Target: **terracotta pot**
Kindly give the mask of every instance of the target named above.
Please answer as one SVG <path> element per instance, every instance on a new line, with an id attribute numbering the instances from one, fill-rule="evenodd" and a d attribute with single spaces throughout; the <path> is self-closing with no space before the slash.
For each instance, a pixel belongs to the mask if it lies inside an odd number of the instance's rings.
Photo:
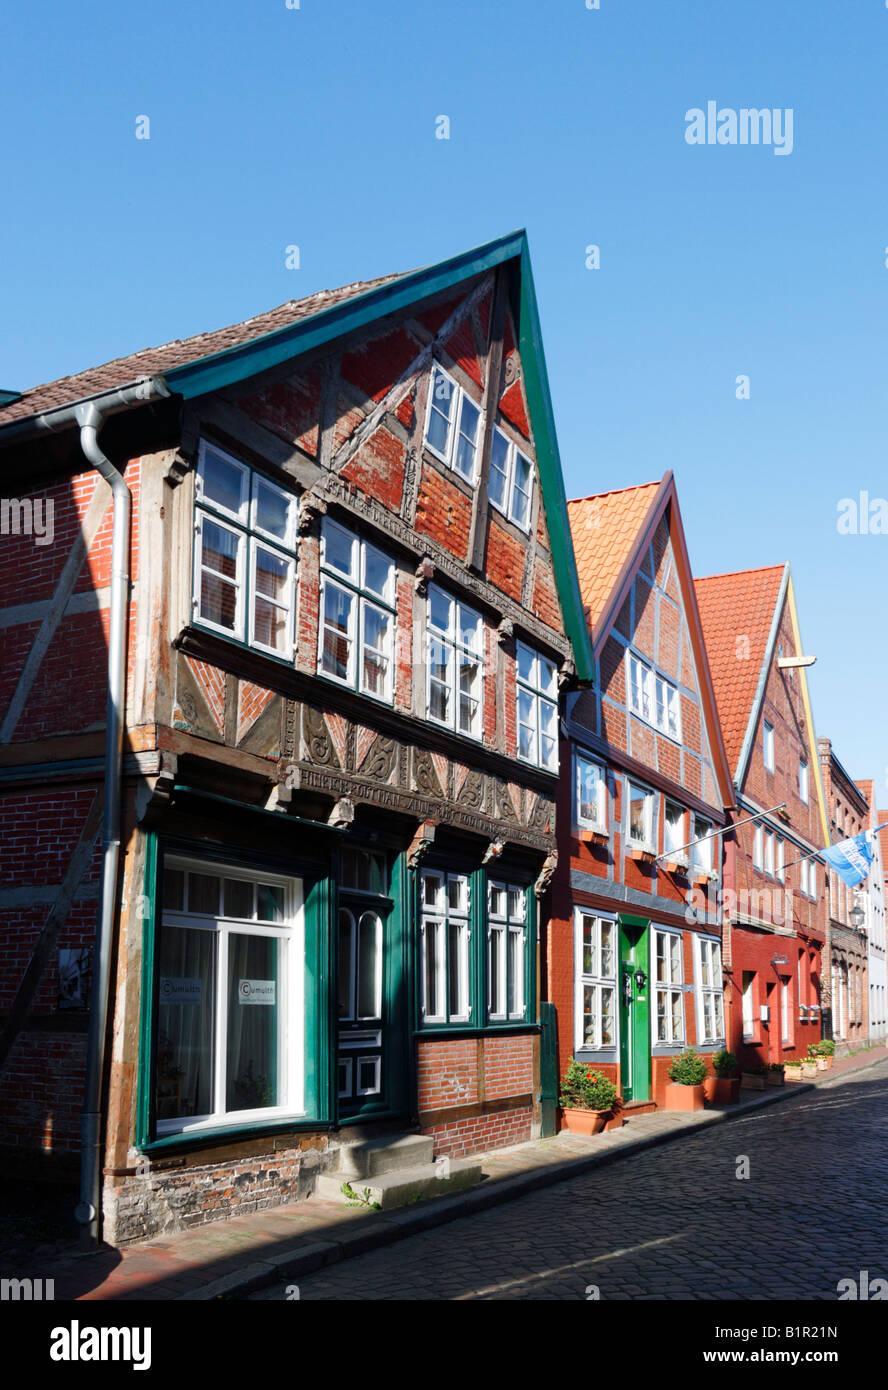
<path id="1" fill-rule="evenodd" d="M 704 1083 L 692 1085 L 671 1082 L 666 1084 L 664 1104 L 667 1110 L 690 1111 L 702 1110 L 704 1106 Z"/>
<path id="2" fill-rule="evenodd" d="M 590 1136 L 600 1132 L 612 1114 L 611 1110 L 597 1111 L 574 1109 L 563 1109 L 564 1122 L 568 1130 L 573 1133 Z"/>
<path id="3" fill-rule="evenodd" d="M 742 1073 L 741 1083 L 742 1089 L 747 1089 L 764 1091 L 767 1083 L 764 1075 L 749 1073 Z"/>
<path id="4" fill-rule="evenodd" d="M 703 1083 L 704 1091 L 704 1098 L 707 1102 L 715 1104 L 727 1104 L 736 1103 L 739 1097 L 739 1077 L 722 1077 L 714 1076 L 705 1078 Z"/>

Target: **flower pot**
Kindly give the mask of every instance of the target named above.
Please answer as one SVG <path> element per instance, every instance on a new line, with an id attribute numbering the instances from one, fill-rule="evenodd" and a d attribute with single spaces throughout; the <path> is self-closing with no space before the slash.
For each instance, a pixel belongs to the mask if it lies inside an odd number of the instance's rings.
<path id="1" fill-rule="evenodd" d="M 766 1085 L 774 1087 L 783 1087 L 785 1074 L 783 1068 L 778 1071 L 769 1070 L 766 1077 Z"/>
<path id="2" fill-rule="evenodd" d="M 589 1136 L 599 1133 L 604 1127 L 613 1112 L 609 1110 L 603 1111 L 597 1111 L 573 1109 L 564 1109 L 563 1114 L 566 1127 L 571 1133 Z"/>
<path id="3" fill-rule="evenodd" d="M 801 1073 L 803 1078 L 810 1079 L 816 1077 L 818 1070 L 816 1061 L 802 1062 Z"/>
<path id="4" fill-rule="evenodd" d="M 818 1071 L 825 1071 L 829 1069 L 829 1060 L 824 1056 L 818 1056 L 817 1060 L 817 1067 Z"/>
<path id="5" fill-rule="evenodd" d="M 666 1110 L 689 1111 L 695 1111 L 704 1109 L 704 1083 L 692 1085 L 671 1082 L 666 1085 L 664 1102 Z"/>
<path id="6" fill-rule="evenodd" d="M 802 1078 L 802 1070 L 801 1066 L 792 1066 L 786 1065 L 784 1069 L 784 1077 L 786 1082 L 800 1082 Z"/>
<path id="7" fill-rule="evenodd" d="M 714 1104 L 728 1104 L 735 1103 L 739 1097 L 739 1087 L 740 1083 L 738 1077 L 723 1077 L 715 1076 L 706 1078 L 703 1083 L 705 1101 Z"/>
<path id="8" fill-rule="evenodd" d="M 741 1088 L 746 1089 L 764 1091 L 767 1083 L 765 1075 L 752 1073 L 744 1072 L 741 1079 Z"/>

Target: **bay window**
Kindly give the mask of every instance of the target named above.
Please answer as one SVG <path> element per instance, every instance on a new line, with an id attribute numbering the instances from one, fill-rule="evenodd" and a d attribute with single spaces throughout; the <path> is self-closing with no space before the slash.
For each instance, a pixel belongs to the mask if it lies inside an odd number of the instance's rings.
<path id="1" fill-rule="evenodd" d="M 526 1019 L 525 961 L 526 957 L 526 910 L 525 889 L 512 884 L 490 881 L 488 889 L 488 1017 L 490 1021 L 501 1022 Z"/>
<path id="2" fill-rule="evenodd" d="M 533 466 L 498 426 L 493 432 L 488 490 L 489 499 L 493 506 L 525 531 L 529 530 L 531 518 L 531 501 L 533 481 Z"/>
<path id="3" fill-rule="evenodd" d="M 304 1071 L 304 949 L 300 880 L 171 856 L 164 863 L 157 954 L 154 1098 L 158 1135 L 186 1131 L 237 1120 L 263 1120 L 302 1112 Z"/>
<path id="4" fill-rule="evenodd" d="M 425 433 L 425 444 L 438 458 L 470 484 L 475 483 L 477 457 L 480 444 L 482 412 L 480 408 L 444 369 L 435 364 L 432 373 Z"/>
<path id="5" fill-rule="evenodd" d="M 296 497 L 205 440 L 200 442 L 196 477 L 195 544 L 192 608 L 196 623 L 276 656 L 291 660 L 293 653 Z"/>
<path id="6" fill-rule="evenodd" d="M 428 677 L 427 710 L 429 719 L 475 739 L 480 739 L 482 729 L 483 623 L 478 614 L 433 584 L 429 588 L 427 633 L 428 649 Z"/>
<path id="7" fill-rule="evenodd" d="M 322 530 L 320 596 L 320 635 L 318 651 L 318 673 L 390 704 L 393 697 L 393 640 L 395 620 L 395 567 L 393 561 L 369 542 L 325 516 Z"/>
<path id="8" fill-rule="evenodd" d="M 578 908 L 575 913 L 575 969 L 576 991 L 575 1014 L 575 1045 L 577 1049 L 600 1050 L 616 1046 L 616 940 L 617 925 L 614 920 L 596 915 Z"/>
<path id="9" fill-rule="evenodd" d="M 516 645 L 516 709 L 519 759 L 533 763 L 548 770 L 557 771 L 558 759 L 557 694 L 557 671 L 554 663 L 519 641 Z"/>
<path id="10" fill-rule="evenodd" d="M 699 1040 L 702 1044 L 712 1044 L 725 1039 L 724 1019 L 723 986 L 720 944 L 717 940 L 694 934 L 695 968 L 697 979 Z"/>
<path id="11" fill-rule="evenodd" d="M 682 950 L 681 933 L 654 928 L 655 982 L 655 996 L 654 1041 L 663 1044 L 679 1044 L 685 1040 Z"/>

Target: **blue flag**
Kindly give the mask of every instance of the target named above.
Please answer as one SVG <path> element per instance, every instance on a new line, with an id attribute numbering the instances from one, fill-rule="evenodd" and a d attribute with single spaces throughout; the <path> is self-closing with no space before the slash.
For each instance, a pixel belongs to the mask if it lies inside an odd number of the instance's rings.
<path id="1" fill-rule="evenodd" d="M 845 884 L 852 887 L 860 883 L 867 877 L 873 857 L 873 838 L 876 831 L 870 830 L 826 848 L 821 851 L 822 858 L 834 869 Z"/>

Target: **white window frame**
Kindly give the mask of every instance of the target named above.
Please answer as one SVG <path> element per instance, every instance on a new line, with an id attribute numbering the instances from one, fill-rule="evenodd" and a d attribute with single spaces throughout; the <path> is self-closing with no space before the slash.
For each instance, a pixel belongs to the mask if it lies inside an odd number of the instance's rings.
<path id="1" fill-rule="evenodd" d="M 468 876 L 436 868 L 422 870 L 420 882 L 420 972 L 421 1017 L 423 1024 L 469 1023 L 472 1011 L 470 961 L 471 957 L 471 884 Z M 434 934 L 439 947 L 433 959 L 437 993 L 443 1008 L 433 1014 L 428 1011 L 427 980 L 429 942 Z M 451 958 L 450 937 L 451 923 L 459 930 L 459 952 L 455 968 L 461 1008 L 451 1012 L 451 976 L 455 967 Z M 426 886 L 437 881 L 434 904 L 427 903 Z M 454 885 L 457 889 L 458 908 L 451 905 L 451 889 Z"/>
<path id="2" fill-rule="evenodd" d="M 499 1023 L 525 1020 L 527 1012 L 526 961 L 527 928 L 526 924 L 527 890 L 522 886 L 500 880 L 488 880 L 488 916 L 487 999 L 488 1021 Z M 513 998 L 517 1006 L 510 1011 L 508 1007 L 509 982 L 514 961 L 517 965 L 513 986 Z M 495 954 L 497 962 L 498 999 L 493 998 L 493 972 L 490 965 Z M 497 900 L 505 904 L 504 909 L 493 906 Z M 514 912 L 513 895 L 517 900 Z"/>
<path id="3" fill-rule="evenodd" d="M 612 914 L 602 913 L 576 906 L 574 910 L 575 988 L 574 1021 L 574 1041 L 576 1050 L 611 1052 L 619 1046 L 619 997 L 617 992 L 618 946 L 618 921 Z M 584 1014 L 585 992 L 588 988 L 595 992 L 595 1037 L 590 1041 L 584 1037 Z M 603 996 L 606 990 L 612 991 L 612 1038 L 608 1041 L 604 1040 L 603 1017 Z M 610 926 L 612 974 L 604 973 L 601 938 L 603 925 Z M 593 965 L 599 967 L 590 972 L 584 970 L 584 934 L 588 922 L 593 934 Z"/>
<path id="4" fill-rule="evenodd" d="M 236 1123 L 264 1123 L 305 1113 L 305 945 L 302 879 L 177 854 L 164 857 L 163 874 L 172 870 L 218 878 L 221 912 L 214 915 L 164 908 L 162 883 L 159 898 L 159 934 L 166 926 L 211 933 L 216 938 L 212 1073 L 213 1110 L 203 1115 L 157 1120 L 157 1137 L 210 1130 Z M 273 938 L 280 942 L 277 1059 L 278 1075 L 285 1100 L 275 1106 L 236 1110 L 226 1109 L 228 986 L 228 942 L 231 934 Z M 256 895 L 254 890 L 254 918 L 241 919 L 224 915 L 224 880 L 234 880 L 280 887 L 284 890 L 285 920 L 279 923 L 261 922 L 255 914 Z M 156 971 L 160 971 L 161 945 L 159 939 L 156 946 Z M 151 1085 L 156 1088 L 156 1074 Z"/>
<path id="5" fill-rule="evenodd" d="M 778 835 L 776 838 L 776 877 L 779 882 L 785 882 L 785 839 Z"/>
<path id="6" fill-rule="evenodd" d="M 654 809 L 655 793 L 628 776 L 624 781 L 625 809 L 625 842 L 628 847 L 643 849 L 656 854 L 654 839 Z M 644 795 L 644 840 L 636 840 L 631 833 L 631 794 L 633 790 Z"/>
<path id="7" fill-rule="evenodd" d="M 703 874 L 710 875 L 713 871 L 714 862 L 713 849 L 715 841 L 712 837 L 715 830 L 715 825 L 704 818 L 693 814 L 693 842 L 690 849 L 691 859 L 691 867 L 694 874 Z"/>
<path id="8" fill-rule="evenodd" d="M 790 975 L 780 975 L 781 987 L 781 1041 L 784 1046 L 791 1046 L 794 1038 L 794 1020 L 792 1014 L 790 991 Z"/>
<path id="9" fill-rule="evenodd" d="M 799 766 L 799 795 L 801 800 L 804 804 L 808 804 L 809 800 L 809 767 L 808 762 L 804 759 L 800 759 Z"/>
<path id="10" fill-rule="evenodd" d="M 575 805 L 576 823 L 580 828 L 608 831 L 608 795 L 606 769 L 599 761 L 578 750 L 575 750 Z M 583 801 L 583 780 L 585 767 L 596 769 L 599 775 L 594 819 L 584 816 L 582 811 Z"/>
<path id="11" fill-rule="evenodd" d="M 763 759 L 765 771 L 774 772 L 775 768 L 775 759 L 774 728 L 767 719 L 763 719 Z"/>
<path id="12" fill-rule="evenodd" d="M 699 1046 L 708 1049 L 711 1045 L 725 1041 L 724 1002 L 724 993 L 721 956 L 721 942 L 716 938 L 694 932 L 694 962 L 696 997 L 697 1033 Z M 708 1028 L 710 1020 L 715 1024 L 715 1031 L 710 1032 Z M 705 983 L 705 975 L 708 971 L 710 984 Z"/>
<path id="13" fill-rule="evenodd" d="M 688 864 L 688 851 L 686 847 L 690 838 L 687 828 L 688 822 L 688 814 L 687 809 L 677 802 L 667 798 L 664 801 L 663 836 L 663 848 L 664 856 L 670 861 Z M 675 821 L 675 817 L 670 818 L 670 811 L 678 813 L 678 846 L 669 846 L 669 825 Z"/>
<path id="14" fill-rule="evenodd" d="M 491 505 L 526 533 L 530 532 L 533 505 L 534 467 L 532 460 L 508 436 L 499 426 L 494 426 L 490 470 L 488 478 L 488 496 Z M 525 495 L 518 485 L 518 472 L 517 461 L 519 457 L 528 465 L 528 489 Z M 502 469 L 494 460 L 494 451 L 498 440 L 504 441 L 506 450 L 505 465 Z M 494 473 L 503 478 L 503 498 L 501 502 L 494 497 L 491 484 Z M 526 515 L 523 521 L 515 506 L 516 493 L 527 497 Z"/>
<path id="15" fill-rule="evenodd" d="M 774 832 L 766 828 L 764 831 L 764 872 L 767 877 L 775 878 L 775 836 Z"/>
<path id="16" fill-rule="evenodd" d="M 192 617 L 196 625 L 250 646 L 285 661 L 293 661 L 294 651 L 297 498 L 280 486 L 209 441 L 201 439 L 199 443 L 195 487 L 194 551 L 192 589 Z M 236 589 L 235 628 L 230 629 L 201 614 L 202 578 L 204 571 L 204 527 L 208 522 L 235 537 L 237 544 L 234 578 L 218 576 Z M 237 508 L 232 508 L 207 495 L 205 488 L 208 450 L 240 475 L 240 494 Z M 262 549 L 287 567 L 284 601 L 258 593 L 256 585 L 257 552 Z M 285 613 L 282 647 L 275 647 L 256 638 L 256 599 L 260 599 Z M 276 495 L 286 504 L 287 516 L 284 535 L 279 537 L 258 523 L 258 494 L 261 487 Z M 219 573 L 207 567 L 208 573 Z"/>
<path id="17" fill-rule="evenodd" d="M 651 1023 L 653 1046 L 677 1046 L 685 1044 L 687 1031 L 684 998 L 683 933 L 652 924 L 653 990 L 653 1005 Z M 657 978 L 657 968 L 659 961 L 659 943 L 661 938 L 670 943 L 678 942 L 677 972 L 670 945 L 664 952 L 667 978 L 661 981 Z M 664 1016 L 667 1037 L 659 1037 L 659 1000 L 661 994 L 666 996 Z M 673 1024 L 673 1010 L 671 1006 L 676 995 L 680 1002 L 680 1035 L 676 1033 Z"/>
<path id="18" fill-rule="evenodd" d="M 558 676 L 556 662 L 519 640 L 516 644 L 515 670 L 516 688 L 516 754 L 519 760 L 557 773 L 559 729 L 558 712 Z M 521 751 L 521 728 L 531 729 L 533 742 L 533 755 L 528 758 Z M 551 757 L 546 761 L 543 750 L 544 737 L 543 720 L 544 712 L 549 718 L 549 736 L 552 741 Z M 521 692 L 530 702 L 532 724 L 527 724 L 520 716 Z M 521 676 L 522 655 L 530 660 L 530 676 Z"/>
<path id="19" fill-rule="evenodd" d="M 462 736 L 478 741 L 482 739 L 485 664 L 484 659 L 485 626 L 481 615 L 446 590 L 430 583 L 428 590 L 426 617 L 426 651 L 427 655 L 426 716 L 430 722 L 451 729 Z M 459 660 L 462 656 L 471 657 L 477 666 L 476 708 L 472 729 L 460 729 L 460 667 Z M 449 719 L 441 719 L 432 713 L 432 690 L 433 682 L 444 686 L 448 694 L 450 715 Z M 431 647 L 433 643 L 441 644 L 447 655 L 447 672 L 444 682 L 432 675 Z M 448 627 L 446 632 L 434 624 L 432 618 L 432 596 L 444 600 L 448 605 Z M 464 641 L 463 634 L 470 625 L 474 634 L 469 644 Z"/>
<path id="20" fill-rule="evenodd" d="M 741 976 L 741 1005 L 742 1035 L 745 1042 L 755 1039 L 755 986 L 756 972 L 750 972 L 744 971 Z M 743 982 L 745 976 L 748 976 L 748 987 Z"/>
<path id="21" fill-rule="evenodd" d="M 809 896 L 808 885 L 808 874 L 809 872 L 808 859 L 803 856 L 800 861 L 799 869 L 800 887 L 800 891 L 804 896 Z"/>
<path id="22" fill-rule="evenodd" d="M 764 827 L 760 824 L 754 825 L 753 852 L 753 867 L 762 872 L 764 871 Z"/>
<path id="23" fill-rule="evenodd" d="M 325 515 L 322 524 L 320 560 L 318 623 L 317 672 L 322 678 L 356 690 L 361 694 L 385 704 L 393 704 L 397 570 L 394 560 L 384 551 L 362 536 Z M 327 589 L 334 589 L 347 595 L 351 602 L 346 639 L 348 643 L 348 670 L 344 678 L 324 668 L 326 616 L 325 604 Z M 382 693 L 370 689 L 364 682 L 365 653 L 378 651 L 386 660 L 385 679 Z M 364 640 L 368 609 L 384 616 L 388 622 L 388 642 L 384 649 L 373 648 Z M 327 560 L 328 539 L 334 534 L 347 541 L 351 550 L 349 572 L 344 572 Z M 374 554 L 389 567 L 384 594 L 367 587 L 366 575 L 368 554 Z"/>
<path id="24" fill-rule="evenodd" d="M 674 742 L 681 743 L 681 724 L 680 693 L 677 686 L 660 673 L 631 649 L 627 647 L 625 675 L 627 694 L 627 704 L 629 711 Z"/>
<path id="25" fill-rule="evenodd" d="M 469 485 L 473 486 L 477 483 L 480 451 L 484 428 L 484 410 L 437 360 L 431 367 L 425 425 L 423 437 L 424 447 Z M 429 431 L 435 394 L 435 383 L 437 373 L 451 385 L 453 409 L 448 421 L 447 439 L 445 448 L 442 452 L 430 442 Z M 478 411 L 478 419 L 471 476 L 467 476 L 457 467 L 458 449 L 462 420 L 463 400 L 468 400 L 471 406 Z"/>

